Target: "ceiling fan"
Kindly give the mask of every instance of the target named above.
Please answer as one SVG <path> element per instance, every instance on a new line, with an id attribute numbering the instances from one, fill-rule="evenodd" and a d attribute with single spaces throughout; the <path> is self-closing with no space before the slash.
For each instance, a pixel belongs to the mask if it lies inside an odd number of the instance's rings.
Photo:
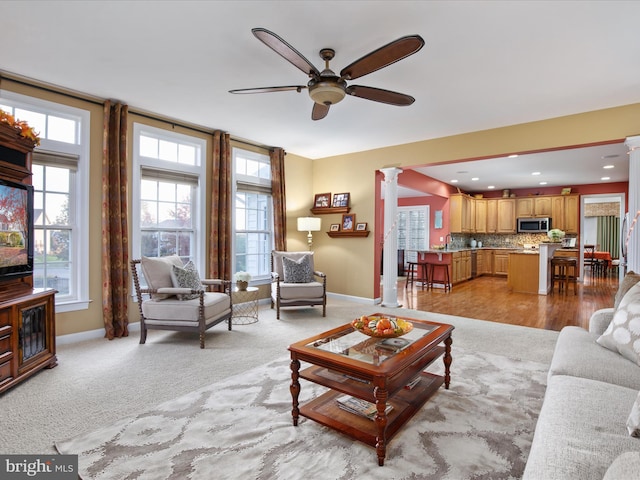
<path id="1" fill-rule="evenodd" d="M 399 106 L 409 106 L 416 100 L 408 95 L 378 88 L 355 85 L 347 85 L 347 80 L 353 80 L 388 66 L 413 54 L 420 50 L 426 42 L 418 35 L 405 36 L 379 48 L 355 61 L 340 71 L 339 77 L 329 67 L 329 63 L 334 57 L 335 51 L 327 47 L 320 50 L 319 55 L 325 62 L 325 69 L 320 71 L 300 53 L 276 34 L 263 28 L 255 28 L 251 31 L 257 38 L 285 59 L 305 73 L 310 79 L 306 86 L 302 85 L 281 86 L 230 90 L 230 93 L 239 94 L 267 93 L 293 90 L 300 92 L 304 89 L 308 89 L 310 97 L 314 102 L 312 113 L 312 120 L 320 120 L 328 114 L 330 106 L 341 101 L 346 94 L 378 102 Z"/>

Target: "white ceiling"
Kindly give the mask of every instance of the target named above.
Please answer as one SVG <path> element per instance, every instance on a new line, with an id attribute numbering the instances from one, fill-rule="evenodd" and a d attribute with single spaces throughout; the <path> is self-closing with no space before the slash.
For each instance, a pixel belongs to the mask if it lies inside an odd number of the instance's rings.
<path id="1" fill-rule="evenodd" d="M 0 44 L 0 70 L 99 97 L 125 101 L 133 111 L 150 112 L 206 128 L 227 130 L 235 137 L 285 149 L 291 153 L 314 159 L 640 102 L 640 36 L 637 29 L 640 1 L 234 1 L 5 1 L 0 1 L 0 18 L 3 40 Z M 413 56 L 350 83 L 404 92 L 417 98 L 411 107 L 394 107 L 350 96 L 332 108 L 326 119 L 315 122 L 310 119 L 312 103 L 306 91 L 245 95 L 228 94 L 229 89 L 305 84 L 306 76 L 251 35 L 251 28 L 261 26 L 278 34 L 322 70 L 318 51 L 325 46 L 337 50 L 331 65 L 335 71 L 377 48 L 406 34 L 420 34 L 427 45 Z"/>

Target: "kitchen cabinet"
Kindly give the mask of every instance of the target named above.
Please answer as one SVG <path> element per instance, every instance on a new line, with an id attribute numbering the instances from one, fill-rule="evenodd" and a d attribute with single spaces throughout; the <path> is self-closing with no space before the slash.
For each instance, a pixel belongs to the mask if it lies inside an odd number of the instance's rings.
<path id="1" fill-rule="evenodd" d="M 493 275 L 507 276 L 509 269 L 509 259 L 510 251 L 506 250 L 494 250 L 494 268 Z"/>
<path id="2" fill-rule="evenodd" d="M 471 216 L 472 214 L 471 203 L 473 199 L 469 196 L 465 194 L 451 194 L 449 201 L 450 229 L 451 233 L 472 233 L 472 225 Z"/>
<path id="3" fill-rule="evenodd" d="M 466 251 L 454 252 L 452 255 L 451 283 L 454 284 L 471 279 L 471 252 L 467 250 Z"/>
<path id="4" fill-rule="evenodd" d="M 483 249 L 485 248 L 477 250 L 477 276 L 486 275 L 493 275 L 493 261 L 494 251 L 490 249 Z"/>
<path id="5" fill-rule="evenodd" d="M 483 199 L 474 199 L 475 207 L 475 233 L 487 233 L 487 200 Z"/>
<path id="6" fill-rule="evenodd" d="M 497 210 L 497 205 L 498 199 L 487 199 L 486 202 L 487 206 L 486 221 L 486 233 L 497 233 L 497 219 L 498 215 Z"/>
<path id="7" fill-rule="evenodd" d="M 565 195 L 564 210 L 564 229 L 565 233 L 576 234 L 579 232 L 579 195 Z"/>
<path id="8" fill-rule="evenodd" d="M 552 197 L 552 211 L 551 215 L 552 221 L 552 228 L 556 228 L 565 231 L 565 233 L 576 234 L 579 232 L 579 195 L 574 194 L 572 195 L 562 195 Z"/>
<path id="9" fill-rule="evenodd" d="M 502 198 L 497 200 L 497 226 L 496 233 L 516 233 L 515 198 Z"/>
<path id="10" fill-rule="evenodd" d="M 552 196 L 531 196 L 533 197 L 516 198 L 516 217 L 519 218 L 546 217 L 552 217 Z"/>

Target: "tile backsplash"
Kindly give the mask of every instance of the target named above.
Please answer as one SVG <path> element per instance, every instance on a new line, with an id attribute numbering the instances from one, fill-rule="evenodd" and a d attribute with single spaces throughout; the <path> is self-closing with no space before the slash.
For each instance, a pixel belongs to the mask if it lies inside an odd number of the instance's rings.
<path id="1" fill-rule="evenodd" d="M 522 233 L 518 234 L 452 234 L 452 248 L 461 248 L 470 247 L 472 238 L 481 242 L 483 247 L 497 247 L 514 248 L 523 246 L 525 244 L 538 244 L 549 240 L 548 236 L 544 233 Z M 568 234 L 567 238 L 572 237 Z"/>

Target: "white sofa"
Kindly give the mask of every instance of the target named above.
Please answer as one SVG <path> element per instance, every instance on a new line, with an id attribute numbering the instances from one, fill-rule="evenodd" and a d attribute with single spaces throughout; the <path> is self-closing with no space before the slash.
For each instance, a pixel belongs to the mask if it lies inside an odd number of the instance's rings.
<path id="1" fill-rule="evenodd" d="M 615 300 L 615 307 L 596 311 L 591 317 L 588 331 L 579 327 L 565 327 L 560 333 L 550 368 L 546 393 L 537 424 L 523 479 L 532 480 L 574 479 L 579 480 L 600 479 L 613 480 L 640 479 L 640 439 L 630 435 L 627 423 L 635 402 L 640 399 L 640 366 L 618 352 L 604 347 L 597 341 L 606 330 L 618 309 L 640 309 L 640 284 L 633 286 L 637 281 L 631 271 L 622 283 Z M 636 292 L 625 300 L 625 295 Z"/>

